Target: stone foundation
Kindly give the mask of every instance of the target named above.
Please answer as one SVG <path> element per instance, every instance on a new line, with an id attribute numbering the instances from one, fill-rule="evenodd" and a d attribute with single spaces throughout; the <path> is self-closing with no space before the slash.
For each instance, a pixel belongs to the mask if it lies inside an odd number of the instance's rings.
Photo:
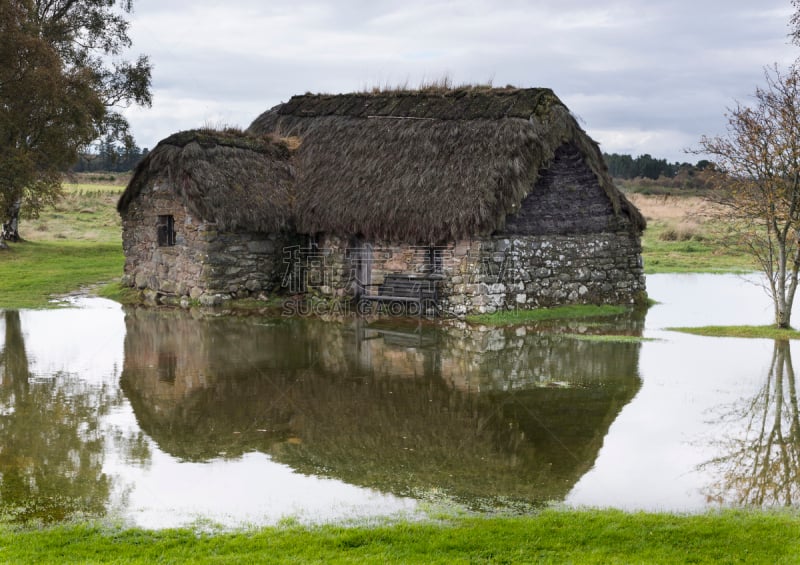
<path id="1" fill-rule="evenodd" d="M 433 248 L 440 255 L 436 265 L 431 263 L 430 247 L 375 242 L 369 247 L 348 245 L 339 238 L 323 238 L 317 248 L 299 248 L 292 269 L 296 276 L 293 280 L 294 292 L 307 292 L 327 298 L 351 297 L 359 284 L 381 284 L 387 273 L 442 273 L 439 289 L 440 306 L 443 311 L 456 316 L 520 308 L 529 309 L 569 304 L 632 304 L 643 301 L 646 295 L 639 237 L 628 231 L 610 233 L 559 235 L 497 236 L 484 239 L 464 240 Z M 366 256 L 370 265 L 368 280 L 364 280 L 364 268 L 358 264 Z"/>

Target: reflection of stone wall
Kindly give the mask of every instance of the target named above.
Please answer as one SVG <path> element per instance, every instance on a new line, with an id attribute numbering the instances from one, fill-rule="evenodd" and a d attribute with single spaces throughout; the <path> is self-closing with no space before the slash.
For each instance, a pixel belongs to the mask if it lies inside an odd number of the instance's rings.
<path id="1" fill-rule="evenodd" d="M 562 498 L 593 462 L 610 423 L 638 389 L 638 344 L 590 343 L 507 330 L 442 329 L 432 326 L 340 324 L 313 320 L 216 317 L 193 319 L 188 313 L 129 310 L 122 385 L 143 427 L 167 453 L 191 459 L 232 457 L 257 448 L 303 472 L 327 474 L 358 484 L 403 494 L 436 488 L 469 501 L 478 496 L 507 497 L 531 502 Z M 548 380 L 539 375 L 560 370 L 559 379 Z M 164 378 L 163 360 L 170 360 L 169 378 Z M 589 362 L 584 372 L 578 364 L 581 356 Z"/>
<path id="2" fill-rule="evenodd" d="M 498 390 L 569 384 L 573 386 L 597 385 L 638 374 L 638 343 L 613 343 L 578 340 L 560 333 L 582 333 L 587 330 L 578 323 L 568 323 L 544 332 L 528 329 L 524 326 L 506 327 L 464 326 L 460 329 L 452 328 L 444 333 L 443 347 L 448 353 L 441 358 L 441 376 L 457 387 L 474 390 Z M 641 327 L 635 333 L 641 336 Z M 624 315 L 628 319 L 633 315 Z"/>
<path id="3" fill-rule="evenodd" d="M 168 385 L 173 394 L 181 395 L 195 386 L 207 386 L 214 379 L 233 370 L 253 368 L 263 372 L 272 369 L 304 366 L 307 361 L 304 355 L 299 359 L 294 355 L 296 348 L 292 345 L 302 337 L 302 324 L 294 324 L 288 320 L 265 321 L 259 318 L 239 318 L 227 316 L 205 317 L 200 311 L 160 310 L 145 308 L 129 308 L 126 312 L 125 368 L 133 370 L 150 372 Z M 172 379 L 163 378 L 164 368 L 159 366 L 159 359 L 173 359 L 174 374 Z"/>

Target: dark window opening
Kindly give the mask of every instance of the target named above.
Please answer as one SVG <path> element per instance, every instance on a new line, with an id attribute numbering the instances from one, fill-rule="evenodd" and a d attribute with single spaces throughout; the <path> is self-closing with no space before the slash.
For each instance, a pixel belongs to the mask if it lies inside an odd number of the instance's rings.
<path id="1" fill-rule="evenodd" d="M 427 271 L 434 274 L 442 274 L 443 256 L 443 249 L 440 247 L 433 246 L 428 248 L 427 259 Z"/>
<path id="2" fill-rule="evenodd" d="M 174 246 L 175 244 L 176 234 L 174 228 L 174 217 L 171 215 L 159 215 L 157 227 L 158 241 L 158 246 Z"/>

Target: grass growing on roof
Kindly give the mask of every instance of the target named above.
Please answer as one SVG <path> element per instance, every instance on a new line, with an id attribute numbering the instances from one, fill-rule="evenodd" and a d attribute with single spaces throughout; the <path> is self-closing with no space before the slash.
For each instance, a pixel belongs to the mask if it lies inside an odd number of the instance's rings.
<path id="1" fill-rule="evenodd" d="M 549 308 L 543 308 L 531 310 L 503 310 L 488 314 L 482 314 L 467 316 L 467 321 L 474 323 L 490 325 L 508 325 L 542 321 L 597 317 L 618 315 L 630 311 L 629 307 L 612 305 L 568 305 Z"/>

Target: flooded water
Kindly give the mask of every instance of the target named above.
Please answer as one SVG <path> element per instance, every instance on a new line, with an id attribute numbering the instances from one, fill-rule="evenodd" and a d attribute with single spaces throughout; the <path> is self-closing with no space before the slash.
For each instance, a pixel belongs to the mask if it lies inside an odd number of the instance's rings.
<path id="1" fill-rule="evenodd" d="M 526 511 L 548 503 L 652 510 L 699 511 L 710 507 L 798 505 L 800 434 L 792 355 L 797 346 L 765 340 L 705 338 L 668 331 L 669 326 L 770 323 L 769 300 L 754 280 L 731 275 L 659 275 L 647 277 L 649 294 L 660 303 L 644 313 L 557 325 L 497 328 L 420 323 L 414 320 L 324 322 L 320 320 L 222 316 L 174 310 L 126 309 L 103 299 L 80 299 L 72 309 L 0 313 L 0 502 L 11 518 L 56 521 L 75 514 L 116 517 L 132 524 L 155 528 L 209 522 L 232 526 L 274 523 L 289 516 L 304 521 L 364 520 L 388 516 L 414 517 L 439 503 L 483 512 L 499 509 Z M 584 339 L 594 334 L 638 336 L 645 340 L 603 341 Z"/>

